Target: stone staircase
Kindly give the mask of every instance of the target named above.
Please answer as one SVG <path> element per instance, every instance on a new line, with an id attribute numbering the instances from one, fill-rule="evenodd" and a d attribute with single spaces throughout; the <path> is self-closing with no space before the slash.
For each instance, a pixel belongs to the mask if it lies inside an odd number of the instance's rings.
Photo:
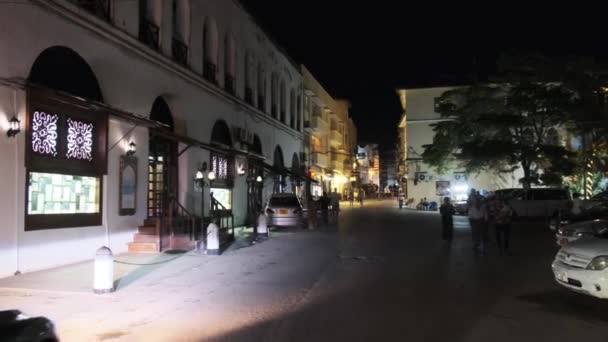
<path id="1" fill-rule="evenodd" d="M 134 234 L 133 242 L 128 242 L 128 252 L 137 253 L 157 253 L 161 252 L 161 241 L 160 237 L 157 233 L 160 229 L 157 230 L 158 219 L 146 219 L 143 226 L 138 226 L 138 232 Z M 164 249 L 183 250 L 190 250 L 195 248 L 196 243 L 190 239 L 190 236 L 186 234 L 174 234 L 173 236 L 167 237 L 168 241 L 168 246 L 163 247 Z"/>
<path id="2" fill-rule="evenodd" d="M 133 242 L 128 242 L 128 252 L 143 253 L 156 253 L 160 252 L 160 237 L 157 233 L 157 219 L 146 219 L 143 226 L 138 226 L 138 232 L 134 234 Z"/>

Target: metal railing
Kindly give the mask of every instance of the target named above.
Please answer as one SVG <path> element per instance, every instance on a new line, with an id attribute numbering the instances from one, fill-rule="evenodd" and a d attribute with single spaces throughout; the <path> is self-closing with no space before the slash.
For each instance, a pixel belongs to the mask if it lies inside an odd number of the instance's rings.
<path id="1" fill-rule="evenodd" d="M 188 65 L 188 48 L 186 44 L 180 39 L 176 37 L 173 37 L 172 42 L 172 55 L 174 60 L 180 64 L 187 67 Z"/>
<path id="2" fill-rule="evenodd" d="M 159 27 L 152 22 L 148 19 L 142 18 L 140 22 L 139 39 L 141 41 L 145 44 L 151 48 L 155 50 L 159 50 Z"/>
<path id="3" fill-rule="evenodd" d="M 98 17 L 99 18 L 109 22 L 111 18 L 110 5 L 110 0 L 70 0 L 74 3 L 88 12 Z"/>
<path id="4" fill-rule="evenodd" d="M 220 242 L 226 242 L 226 239 L 234 238 L 234 216 L 231 210 L 226 208 L 218 201 L 211 194 L 211 212 L 210 214 L 212 219 L 218 226 L 220 230 Z"/>
<path id="5" fill-rule="evenodd" d="M 235 86 L 235 80 L 234 76 L 230 75 L 231 74 L 226 74 L 225 77 L 224 88 L 226 91 L 232 95 L 235 95 L 236 91 Z"/>
<path id="6" fill-rule="evenodd" d="M 171 237 L 175 237 L 176 235 L 189 236 L 190 240 L 193 241 L 198 240 L 200 233 L 196 223 L 198 219 L 193 215 L 183 206 L 179 203 L 175 197 L 169 198 L 167 208 L 164 215 L 161 218 L 162 229 L 168 232 Z"/>
<path id="7" fill-rule="evenodd" d="M 253 106 L 254 105 L 253 98 L 253 92 L 252 88 L 248 87 L 245 88 L 244 98 L 247 103 Z"/>
<path id="8" fill-rule="evenodd" d="M 277 118 L 278 114 L 277 106 L 274 104 L 272 104 L 271 107 L 271 114 L 273 118 Z"/>
<path id="9" fill-rule="evenodd" d="M 203 71 L 203 77 L 207 80 L 215 84 L 217 84 L 217 66 L 212 62 L 208 60 L 204 60 Z"/>

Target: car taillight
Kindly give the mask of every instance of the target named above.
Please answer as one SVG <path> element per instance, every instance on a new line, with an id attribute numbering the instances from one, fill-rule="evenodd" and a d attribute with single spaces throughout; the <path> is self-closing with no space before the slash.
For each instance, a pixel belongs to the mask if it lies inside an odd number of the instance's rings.
<path id="1" fill-rule="evenodd" d="M 268 208 L 266 211 L 267 214 L 274 214 L 274 211 L 272 209 Z"/>

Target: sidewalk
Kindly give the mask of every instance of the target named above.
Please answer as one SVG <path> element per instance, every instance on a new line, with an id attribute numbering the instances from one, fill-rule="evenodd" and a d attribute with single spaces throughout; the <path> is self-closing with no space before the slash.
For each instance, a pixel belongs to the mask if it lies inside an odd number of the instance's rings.
<path id="1" fill-rule="evenodd" d="M 315 276 L 335 257 L 328 246 L 335 243 L 334 236 L 323 233 L 298 230 L 271 233 L 271 238 L 263 243 L 244 248 L 230 248 L 221 256 L 207 256 L 190 253 L 180 254 L 120 255 L 116 259 L 130 264 L 116 263 L 115 268 L 118 291 L 107 295 L 94 295 L 91 291 L 93 272 L 92 261 L 0 280 L 0 310 L 18 309 L 31 316 L 45 316 L 54 321 L 61 341 L 199 341 L 211 339 L 223 340 L 222 336 L 252 325 L 260 325 L 260 340 L 275 320 L 288 312 L 311 285 Z M 298 267 L 292 266 L 297 261 Z M 142 266 L 136 264 L 153 264 Z"/>

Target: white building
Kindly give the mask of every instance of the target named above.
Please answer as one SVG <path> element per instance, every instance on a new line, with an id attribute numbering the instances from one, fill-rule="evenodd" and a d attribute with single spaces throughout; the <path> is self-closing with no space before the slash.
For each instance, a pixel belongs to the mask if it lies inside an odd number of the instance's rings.
<path id="1" fill-rule="evenodd" d="M 299 69 L 267 36 L 236 0 L 189 1 L 185 0 L 95 1 L 26 0 L 0 3 L 0 125 L 6 133 L 13 117 L 20 121 L 20 132 L 9 138 L 4 132 L 0 138 L 0 186 L 3 190 L 0 202 L 0 277 L 92 258 L 97 248 L 106 244 L 116 253 L 128 251 L 157 251 L 172 247 L 178 240 L 169 238 L 172 232 L 188 241 L 201 225 L 199 219 L 194 227 L 185 224 L 201 216 L 201 198 L 205 199 L 205 215 L 233 215 L 234 225 L 242 225 L 257 211 L 273 191 L 293 191 L 302 150 L 302 79 Z M 204 163 L 216 176 L 206 185 L 204 198 L 194 178 Z M 136 152 L 126 156 L 132 142 Z M 171 225 L 162 224 L 171 215 Z M 216 200 L 211 207 L 211 191 Z"/>
<path id="2" fill-rule="evenodd" d="M 405 165 L 400 165 L 401 183 L 408 198 L 413 198 L 417 204 L 422 198 L 438 202 L 444 197 L 449 196 L 455 199 L 459 199 L 465 196 L 471 188 L 481 191 L 491 191 L 504 188 L 520 187 L 519 179 L 524 175 L 518 170 L 510 174 L 489 172 L 482 172 L 478 174 L 467 174 L 456 165 L 452 167 L 450 172 L 446 174 L 438 174 L 428 165 L 422 161 L 423 146 L 432 144 L 434 136 L 433 124 L 444 120 L 436 110 L 437 100 L 444 92 L 454 89 L 454 87 L 436 87 L 436 88 L 402 89 L 397 90 L 403 109 L 403 113 L 399 123 L 400 149 L 400 160 L 405 161 Z"/>

